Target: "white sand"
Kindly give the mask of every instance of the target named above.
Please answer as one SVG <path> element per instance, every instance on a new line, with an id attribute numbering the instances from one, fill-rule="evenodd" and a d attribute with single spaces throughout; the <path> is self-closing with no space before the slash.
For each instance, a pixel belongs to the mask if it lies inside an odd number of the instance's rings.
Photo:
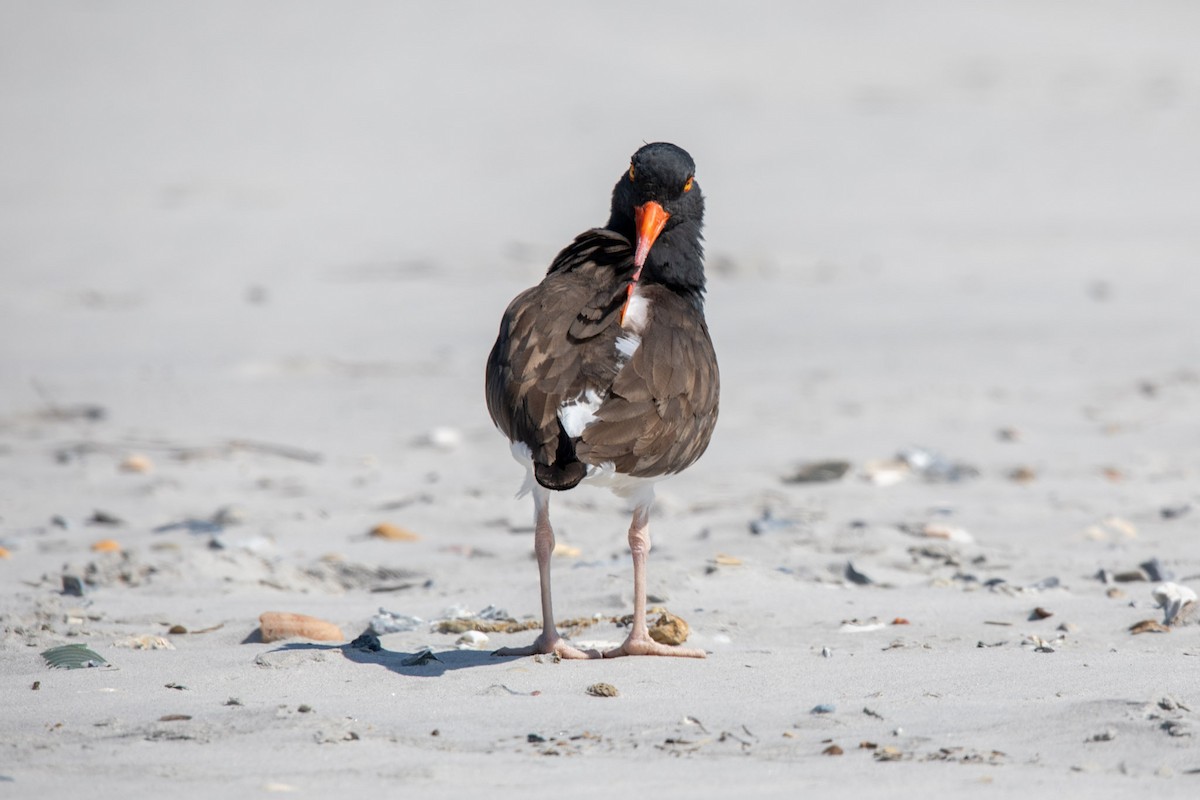
<path id="1" fill-rule="evenodd" d="M 1195 797 L 1200 785 L 1200 625 L 1132 636 L 1129 625 L 1157 617 L 1151 582 L 1101 583 L 1097 571 L 1127 572 L 1153 557 L 1182 584 L 1200 589 L 1200 8 L 1191 3 L 839 3 L 753 7 L 609 4 L 590 13 L 557 4 L 408 8 L 391 5 L 77 3 L 0 5 L 0 441 L 0 583 L 0 795 L 7 797 L 256 796 L 282 790 L 309 797 L 465 790 L 581 796 L 661 790 L 668 796 L 988 796 Z M 650 591 L 689 622 L 706 661 L 653 659 L 551 664 L 453 649 L 456 636 L 420 630 L 382 636 L 383 651 L 252 641 L 259 614 L 269 609 L 314 614 L 357 636 L 380 607 L 434 621 L 453 606 L 538 613 L 527 500 L 512 499 L 521 475 L 483 410 L 482 367 L 502 309 L 578 231 L 604 221 L 611 184 L 640 142 L 662 138 L 691 150 L 709 203 L 710 322 L 724 377 L 721 422 L 706 458 L 659 491 Z M 554 499 L 560 538 L 580 552 L 555 561 L 560 618 L 629 613 L 626 515 L 612 497 L 581 492 Z M 867 482 L 867 463 L 916 444 L 979 470 L 959 483 Z M 113 668 L 50 671 L 38 653 L 70 641 L 93 647 Z M 849 459 L 854 469 L 839 483 L 784 484 L 801 461 Z M 419 533 L 416 543 L 370 540 L 365 532 L 385 520 Z M 239 512 L 214 551 L 202 524 L 225 506 Z M 174 650 L 131 650 L 113 643 L 137 635 L 167 636 Z M 927 523 L 964 529 L 970 542 L 921 538 Z M 60 595 L 61 574 L 89 575 L 83 599 Z M 604 621 L 576 638 L 618 642 L 624 631 Z M 455 448 L 422 444 L 443 426 L 462 437 Z M 412 668 L 401 662 L 428 644 L 441 660 Z M 848 633 L 844 620 L 910 623 Z M 118 469 L 131 453 L 151 459 L 149 473 Z M 124 520 L 115 528 L 86 524 L 97 509 Z M 600 680 L 620 690 L 611 700 L 584 693 Z M 101 538 L 116 539 L 125 555 L 92 553 Z M 523 634 L 492 634 L 489 647 L 527 642 Z M 764 511 L 787 523 L 749 533 Z M 845 581 L 847 560 L 875 584 Z M 80 418 L 82 403 L 104 408 L 103 420 Z"/>

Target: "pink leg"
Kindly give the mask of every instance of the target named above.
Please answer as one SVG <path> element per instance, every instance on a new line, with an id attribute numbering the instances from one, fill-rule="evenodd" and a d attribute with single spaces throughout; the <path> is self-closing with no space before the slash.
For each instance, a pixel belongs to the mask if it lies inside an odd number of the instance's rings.
<path id="1" fill-rule="evenodd" d="M 702 649 L 686 648 L 662 644 L 653 640 L 649 635 L 646 617 L 646 563 L 651 547 L 648 527 L 649 507 L 648 503 L 635 508 L 628 537 L 633 561 L 634 581 L 634 616 L 630 634 L 622 645 L 603 654 L 605 658 L 633 655 L 650 655 L 705 658 L 705 653 Z"/>
<path id="2" fill-rule="evenodd" d="M 538 654 L 557 654 L 560 658 L 583 659 L 601 657 L 600 652 L 593 650 L 584 651 L 568 645 L 557 632 L 553 614 L 550 577 L 551 561 L 555 540 L 548 514 L 549 492 L 538 485 L 533 492 L 535 507 L 535 553 L 539 569 L 543 623 L 542 632 L 531 646 L 515 648 L 502 648 L 493 652 L 493 656 L 522 656 Z"/>

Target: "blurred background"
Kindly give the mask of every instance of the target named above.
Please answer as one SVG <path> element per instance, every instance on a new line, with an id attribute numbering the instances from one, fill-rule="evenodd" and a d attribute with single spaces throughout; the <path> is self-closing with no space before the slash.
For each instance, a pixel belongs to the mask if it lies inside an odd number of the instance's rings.
<path id="1" fill-rule="evenodd" d="M 1055 395 L 1055 376 L 1177 369 L 1197 361 L 1200 338 L 1172 328 L 1192 318 L 1200 293 L 1200 9 L 1192 2 L 629 3 L 5 2 L 0 3 L 0 399 L 4 411 L 85 400 L 108 404 L 127 432 L 279 436 L 343 453 L 397 451 L 436 425 L 491 438 L 481 393 L 482 365 L 502 309 L 578 231 L 605 222 L 611 186 L 642 141 L 671 140 L 693 153 L 708 201 L 710 317 L 726 377 L 725 418 L 715 448 L 744 451 L 740 436 L 763 418 L 785 421 L 812 450 L 875 451 L 934 432 L 991 428 L 991 401 L 1023 369 L 1032 402 L 1079 411 L 1075 396 Z M 963 401 L 942 414 L 914 402 L 931 388 Z M 487 439 L 490 468 L 507 460 L 502 441 Z"/>

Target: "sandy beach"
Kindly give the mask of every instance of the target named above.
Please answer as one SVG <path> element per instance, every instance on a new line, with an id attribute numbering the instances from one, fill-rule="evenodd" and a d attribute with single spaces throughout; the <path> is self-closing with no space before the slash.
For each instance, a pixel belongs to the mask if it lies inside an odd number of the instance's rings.
<path id="1" fill-rule="evenodd" d="M 487 792 L 493 796 L 890 797 L 1196 797 L 1200 791 L 1200 612 L 1186 602 L 1200 587 L 1200 7 L 1186 2 L 949 3 L 644 4 L 138 3 L 0 3 L 0 798 L 235 797 Z M 539 611 L 529 498 L 515 498 L 523 476 L 484 408 L 483 367 L 503 309 L 577 233 L 605 222 L 612 185 L 644 140 L 686 146 L 707 196 L 708 320 L 722 369 L 721 417 L 707 455 L 658 489 L 649 570 L 650 604 L 685 619 L 706 660 L 493 658 L 492 649 L 529 643 Z M 556 613 L 576 644 L 618 645 L 633 601 L 624 506 L 609 494 L 585 488 L 554 497 Z M 338 627 L 335 640 L 261 640 L 260 614 L 305 614 Z M 76 643 L 107 662 L 91 668 L 51 668 L 43 652 Z"/>

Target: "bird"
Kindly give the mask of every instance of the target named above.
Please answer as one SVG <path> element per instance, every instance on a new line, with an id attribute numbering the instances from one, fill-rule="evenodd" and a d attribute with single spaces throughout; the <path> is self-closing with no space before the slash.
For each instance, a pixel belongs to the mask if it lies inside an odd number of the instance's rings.
<path id="1" fill-rule="evenodd" d="M 541 283 L 519 294 L 507 307 L 486 365 L 485 392 L 490 418 L 510 442 L 513 456 L 527 469 L 522 491 L 532 495 L 534 510 L 534 548 L 540 579 L 542 630 L 531 646 L 495 650 L 497 657 L 544 654 L 576 659 L 641 655 L 705 657 L 705 650 L 662 644 L 650 638 L 646 616 L 646 565 L 651 548 L 649 517 L 656 483 L 689 467 L 706 451 L 718 418 L 720 371 L 703 310 L 706 286 L 702 237 L 704 201 L 690 153 L 669 142 L 654 142 L 638 148 L 612 191 L 610 216 L 605 226 L 581 233 L 555 257 Z M 582 484 L 606 487 L 633 505 L 628 540 L 633 565 L 634 611 L 628 636 L 620 646 L 604 651 L 576 649 L 557 632 L 553 614 L 550 562 L 555 540 L 548 509 L 552 494 L 573 490 Z"/>

